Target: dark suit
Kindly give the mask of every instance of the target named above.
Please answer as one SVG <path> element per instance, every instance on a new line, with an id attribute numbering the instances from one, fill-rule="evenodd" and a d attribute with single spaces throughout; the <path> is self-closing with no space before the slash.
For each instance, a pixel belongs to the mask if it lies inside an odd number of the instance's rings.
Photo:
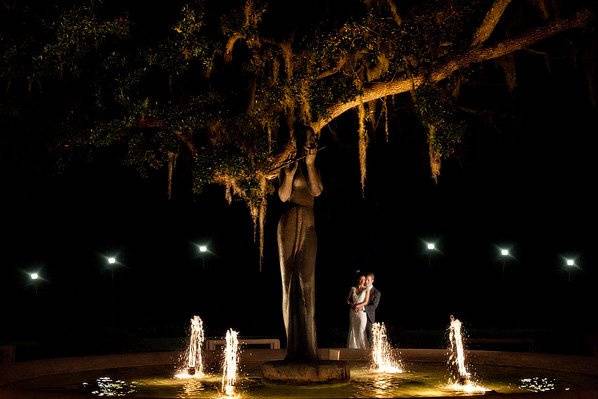
<path id="1" fill-rule="evenodd" d="M 367 321 L 366 328 L 367 338 L 370 346 L 372 342 L 372 331 L 371 333 L 372 324 L 376 322 L 376 318 L 375 316 L 376 312 L 376 308 L 378 307 L 380 300 L 381 294 L 379 290 L 372 286 L 368 303 L 365 307 L 365 311 L 367 315 Z"/>

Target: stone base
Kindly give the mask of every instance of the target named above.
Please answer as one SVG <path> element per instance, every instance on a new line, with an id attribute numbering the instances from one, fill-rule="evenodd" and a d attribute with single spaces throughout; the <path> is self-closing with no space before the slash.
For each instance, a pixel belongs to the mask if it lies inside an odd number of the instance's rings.
<path id="1" fill-rule="evenodd" d="M 293 384 L 333 383 L 347 381 L 350 379 L 350 368 L 347 362 L 343 361 L 330 361 L 306 362 L 291 362 L 282 360 L 278 361 L 267 362 L 262 365 L 262 375 L 264 379 L 270 382 Z"/>
<path id="2" fill-rule="evenodd" d="M 12 366 L 15 362 L 15 347 L 13 346 L 0 346 L 0 366 Z"/>

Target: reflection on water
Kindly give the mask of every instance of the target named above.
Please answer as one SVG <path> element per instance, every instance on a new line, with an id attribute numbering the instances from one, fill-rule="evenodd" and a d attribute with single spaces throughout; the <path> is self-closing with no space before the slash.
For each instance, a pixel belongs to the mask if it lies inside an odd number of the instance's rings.
<path id="1" fill-rule="evenodd" d="M 447 371 L 443 364 L 420 363 L 409 365 L 408 371 L 400 374 L 380 374 L 371 372 L 365 364 L 351 368 L 351 382 L 328 385 L 292 386 L 265 383 L 259 376 L 259 369 L 246 370 L 245 374 L 239 377 L 237 387 L 238 397 L 242 399 L 271 399 L 275 398 L 296 399 L 319 398 L 365 398 L 467 396 L 480 396 L 479 392 L 456 392 L 447 387 Z M 85 372 L 78 374 L 42 377 L 22 383 L 21 387 L 35 391 L 67 392 L 72 391 L 86 392 L 91 397 L 148 398 L 218 399 L 223 395 L 220 390 L 221 376 L 217 374 L 206 374 L 203 379 L 188 379 L 184 380 L 172 378 L 172 369 L 168 368 L 141 369 L 107 370 L 98 376 L 97 372 Z M 531 373 L 529 369 L 497 367 L 479 369 L 478 371 L 487 388 L 498 393 L 539 392 L 554 390 L 566 390 L 578 387 L 591 388 L 598 387 L 597 378 L 563 373 L 554 373 L 537 370 Z"/>
<path id="2" fill-rule="evenodd" d="M 113 380 L 109 377 L 105 376 L 96 379 L 94 385 L 90 386 L 87 382 L 83 382 L 83 386 L 94 395 L 102 397 L 119 397 L 132 396 L 136 391 L 136 387 L 137 383 L 134 381 L 129 382 L 122 380 Z"/>
<path id="3" fill-rule="evenodd" d="M 484 386 L 479 385 L 473 382 L 468 382 L 463 384 L 457 383 L 452 383 L 447 385 L 446 388 L 449 390 L 471 394 L 478 393 L 484 393 L 490 391 L 490 389 Z"/>
<path id="4" fill-rule="evenodd" d="M 138 392 L 139 396 L 174 397 L 181 398 L 198 398 L 209 397 L 214 398 L 218 391 L 219 377 L 212 375 L 204 374 L 202 379 L 191 378 L 189 379 L 176 379 L 165 377 L 148 377 L 138 380 Z"/>
<path id="5" fill-rule="evenodd" d="M 521 378 L 519 387 L 524 390 L 535 392 L 541 392 L 552 391 L 556 389 L 557 385 L 557 381 L 555 378 L 545 377 L 533 377 L 529 378 Z M 568 388 L 564 388 L 565 390 L 569 390 Z"/>
<path id="6" fill-rule="evenodd" d="M 185 384 L 183 386 L 183 392 L 182 392 L 180 397 L 185 398 L 192 398 L 197 396 L 200 392 L 205 390 L 205 384 L 198 380 L 190 380 Z"/>
<path id="7" fill-rule="evenodd" d="M 382 394 L 390 389 L 392 389 L 393 385 L 393 379 L 388 377 L 389 376 L 384 376 L 378 375 L 378 378 L 375 378 L 372 382 L 372 387 L 377 393 Z"/>
<path id="8" fill-rule="evenodd" d="M 351 384 L 356 397 L 372 397 L 381 398 L 394 397 L 398 395 L 407 396 L 424 396 L 431 397 L 444 395 L 442 391 L 436 388 L 432 382 L 424 376 L 417 376 L 411 373 L 407 373 L 398 378 L 396 374 L 379 374 L 369 375 L 367 374 L 359 375 L 355 378 L 355 382 Z"/>

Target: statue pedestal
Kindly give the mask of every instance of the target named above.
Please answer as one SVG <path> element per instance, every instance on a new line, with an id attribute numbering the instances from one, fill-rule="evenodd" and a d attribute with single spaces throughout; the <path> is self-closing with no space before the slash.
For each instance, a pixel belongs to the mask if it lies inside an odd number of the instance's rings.
<path id="1" fill-rule="evenodd" d="M 282 360 L 283 361 L 275 361 L 267 362 L 262 365 L 262 375 L 265 380 L 272 382 L 303 385 L 301 384 L 324 383 L 330 383 L 348 381 L 350 378 L 350 369 L 348 363 L 344 361 L 328 361 L 306 362 L 294 362 Z"/>

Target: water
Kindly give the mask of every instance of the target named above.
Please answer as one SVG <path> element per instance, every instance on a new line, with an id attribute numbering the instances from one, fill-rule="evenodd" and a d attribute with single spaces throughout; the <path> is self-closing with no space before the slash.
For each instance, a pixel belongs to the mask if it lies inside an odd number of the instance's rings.
<path id="1" fill-rule="evenodd" d="M 456 391 L 460 391 L 470 393 L 474 393 L 478 392 L 482 393 L 489 390 L 489 389 L 472 380 L 472 375 L 467 369 L 465 355 L 465 348 L 462 331 L 462 323 L 451 315 L 449 329 L 449 355 L 448 364 L 450 376 L 448 388 Z"/>
<path id="2" fill-rule="evenodd" d="M 175 377 L 180 379 L 197 378 L 202 378 L 204 375 L 204 367 L 202 355 L 202 349 L 205 337 L 204 333 L 203 322 L 199 316 L 195 315 L 190 321 L 190 331 L 189 344 L 187 349 L 185 352 L 183 369 L 179 370 L 175 375 Z"/>
<path id="3" fill-rule="evenodd" d="M 392 348 L 388 340 L 384 323 L 373 323 L 372 328 L 372 351 L 373 371 L 380 373 L 402 373 L 403 369 L 399 360 L 397 360 L 393 354 Z"/>
<path id="4" fill-rule="evenodd" d="M 406 371 L 399 374 L 386 374 L 372 373 L 368 365 L 364 363 L 352 363 L 351 381 L 347 383 L 318 386 L 289 386 L 264 383 L 259 377 L 259 366 L 246 367 L 238 372 L 234 385 L 234 396 L 241 398 L 271 399 L 278 398 L 353 398 L 429 397 L 480 395 L 480 392 L 469 392 L 455 391 L 448 387 L 446 366 L 440 362 L 412 363 L 405 364 Z M 84 392 L 90 399 L 99 397 L 216 399 L 222 397 L 222 377 L 218 368 L 206 371 L 203 379 L 176 379 L 171 377 L 171 368 L 163 366 L 76 373 L 67 375 L 49 376 L 21 382 L 15 387 L 26 391 L 59 393 Z M 564 391 L 577 388 L 589 389 L 598 387 L 598 378 L 568 373 L 509 367 L 486 367 L 477 367 L 476 372 L 482 376 L 485 388 L 501 393 Z"/>
<path id="5" fill-rule="evenodd" d="M 412 361 L 404 365 L 393 353 L 393 349 L 388 341 L 384 324 L 375 324 L 373 330 L 372 367 L 362 362 L 351 363 L 351 380 L 347 383 L 297 386 L 270 384 L 260 378 L 259 363 L 249 363 L 239 368 L 238 333 L 231 329 L 227 331 L 222 363 L 205 370 L 201 353 L 204 336 L 201 319 L 196 315 L 191 321 L 191 333 L 183 370 L 173 378 L 169 366 L 158 366 L 94 371 L 41 377 L 16 383 L 9 387 L 23 392 L 23 397 L 43 397 L 45 392 L 56 394 L 80 393 L 90 398 L 107 397 L 131 398 L 248 399 L 272 399 L 277 398 L 304 399 L 427 397 L 473 396 L 492 391 L 502 394 L 529 392 L 565 391 L 579 388 L 588 389 L 598 389 L 598 377 L 528 368 L 492 366 L 477 367 L 475 375 L 470 370 L 467 362 L 461 322 L 451 317 L 449 329 L 449 367 L 440 360 Z M 476 382 L 481 376 L 484 386 Z"/>
<path id="6" fill-rule="evenodd" d="M 231 397 L 235 396 L 235 386 L 237 378 L 237 370 L 239 361 L 238 348 L 238 333 L 230 328 L 226 333 L 226 339 L 225 337 L 226 345 L 224 351 L 224 357 L 222 379 L 221 385 L 222 387 L 222 391 L 227 397 Z"/>

